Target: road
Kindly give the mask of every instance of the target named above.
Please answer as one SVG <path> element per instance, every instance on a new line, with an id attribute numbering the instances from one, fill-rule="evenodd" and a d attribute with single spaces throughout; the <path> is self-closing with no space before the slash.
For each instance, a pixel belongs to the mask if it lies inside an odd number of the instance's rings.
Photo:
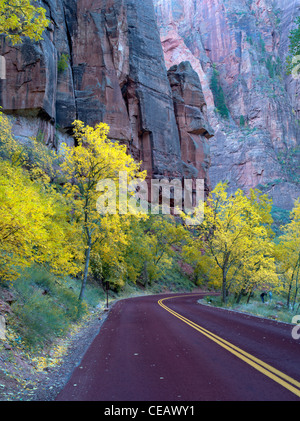
<path id="1" fill-rule="evenodd" d="M 144 401 L 148 402 L 201 401 L 300 401 L 300 340 L 296 341 L 291 336 L 291 325 L 198 304 L 201 294 L 189 294 L 187 295 L 166 295 L 139 297 L 116 302 L 109 314 L 98 335 L 73 373 L 67 385 L 57 397 L 56 401 Z"/>

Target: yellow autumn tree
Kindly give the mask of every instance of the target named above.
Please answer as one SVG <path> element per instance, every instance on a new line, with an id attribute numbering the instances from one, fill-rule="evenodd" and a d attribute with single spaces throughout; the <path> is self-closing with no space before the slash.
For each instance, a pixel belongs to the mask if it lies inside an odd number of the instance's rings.
<path id="1" fill-rule="evenodd" d="M 80 258 L 77 252 L 78 246 L 74 244 L 77 232 L 76 225 L 67 220 L 68 208 L 62 197 L 50 186 L 48 188 L 29 177 L 20 166 L 14 166 L 8 161 L 0 160 L 0 279 L 11 282 L 18 274 L 19 269 L 35 263 L 48 265 L 54 273 L 63 274 L 77 274 L 79 269 L 77 264 Z"/>
<path id="2" fill-rule="evenodd" d="M 42 137 L 33 138 L 29 138 L 27 142 L 22 144 L 16 140 L 12 133 L 12 126 L 7 116 L 0 111 L 0 158 L 7 160 L 14 166 L 19 166 L 26 167 L 27 172 L 32 179 L 38 180 L 46 184 L 54 180 L 58 173 L 55 168 L 59 166 L 59 158 L 55 151 L 48 148 L 44 143 Z"/>
<path id="3" fill-rule="evenodd" d="M 128 219 L 129 225 L 126 231 L 127 237 L 127 245 L 124 251 L 124 262 L 126 269 L 126 275 L 129 280 L 135 283 L 138 279 L 146 286 L 149 278 L 148 273 L 148 263 L 152 257 L 151 253 L 150 240 L 146 233 L 143 219 L 138 219 L 134 217 Z"/>
<path id="4" fill-rule="evenodd" d="M 228 272 L 228 291 L 234 292 L 236 295 L 236 300 L 238 304 L 241 298 L 246 295 L 248 296 L 247 301 L 248 303 L 254 291 L 259 288 L 266 290 L 275 290 L 281 293 L 281 289 L 276 271 L 276 264 L 274 256 L 274 243 L 267 237 L 262 236 L 255 239 L 255 241 L 248 250 L 243 250 L 243 255 L 238 264 L 233 265 Z"/>
<path id="5" fill-rule="evenodd" d="M 227 184 L 219 183 L 209 196 L 204 206 L 204 221 L 192 229 L 198 233 L 192 246 L 198 249 L 199 258 L 198 265 L 201 271 L 207 274 L 214 286 L 222 288 L 222 301 L 226 304 L 229 291 L 237 292 L 243 290 L 250 291 L 260 283 L 265 282 L 274 285 L 276 281 L 272 242 L 270 237 L 271 233 L 270 225 L 273 221 L 270 215 L 271 209 L 271 202 L 266 195 L 262 195 L 259 191 L 252 190 L 248 198 L 240 189 L 233 195 L 227 194 Z"/>
<path id="6" fill-rule="evenodd" d="M 75 121 L 73 125 L 77 147 L 68 147 L 66 144 L 62 145 L 63 164 L 62 169 L 68 180 L 65 186 L 65 195 L 73 201 L 75 218 L 82 227 L 82 234 L 85 247 L 85 260 L 82 283 L 79 299 L 82 300 L 84 293 L 89 269 L 91 253 L 98 243 L 104 241 L 107 224 L 120 224 L 117 196 L 119 191 L 118 186 L 120 173 L 126 173 L 129 182 L 137 178 L 143 180 L 147 174 L 140 171 L 140 163 L 135 162 L 133 158 L 127 154 L 126 147 L 108 139 L 109 126 L 103 123 L 98 124 L 94 127 L 86 126 L 80 121 Z"/>
<path id="7" fill-rule="evenodd" d="M 164 271 L 172 266 L 173 260 L 177 253 L 178 253 L 177 248 L 182 246 L 188 235 L 188 232 L 181 223 L 177 223 L 173 215 L 152 215 L 144 222 L 144 234 L 147 246 L 144 249 L 144 262 L 149 278 L 149 282 L 155 280 L 164 275 Z"/>
<path id="8" fill-rule="evenodd" d="M 0 111 L 0 158 L 10 161 L 14 165 L 21 165 L 24 161 L 24 148 L 15 139 L 12 133 L 12 127 L 10 122 L 8 118 L 5 114 Z"/>
<path id="9" fill-rule="evenodd" d="M 0 279 L 12 281 L 19 274 L 19 269 L 34 263 L 46 264 L 54 272 L 60 274 L 78 274 L 79 264 L 82 259 L 79 252 L 76 220 L 71 217 L 67 201 L 49 182 L 55 173 L 53 166 L 58 158 L 54 152 L 49 150 L 43 143 L 33 138 L 28 145 L 23 145 L 17 142 L 13 135 L 8 117 L 0 112 L 0 251 Z"/>
<path id="10" fill-rule="evenodd" d="M 26 36 L 33 40 L 37 41 L 41 39 L 43 33 L 49 22 L 46 17 L 46 11 L 44 8 L 35 6 L 33 3 L 37 3 L 37 1 L 23 0 L 0 0 L 0 33 L 6 34 L 13 44 L 16 44 L 22 42 L 22 36 Z"/>
<path id="11" fill-rule="evenodd" d="M 99 227 L 99 234 L 98 239 L 93 248 L 91 254 L 91 269 L 94 277 L 105 289 L 105 283 L 108 281 L 112 290 L 117 291 L 123 287 L 126 281 L 128 273 L 125 258 L 126 251 L 129 246 L 131 229 L 130 224 L 130 219 L 128 216 L 120 215 L 117 213 L 113 215 L 103 215 L 101 221 L 101 227 Z"/>

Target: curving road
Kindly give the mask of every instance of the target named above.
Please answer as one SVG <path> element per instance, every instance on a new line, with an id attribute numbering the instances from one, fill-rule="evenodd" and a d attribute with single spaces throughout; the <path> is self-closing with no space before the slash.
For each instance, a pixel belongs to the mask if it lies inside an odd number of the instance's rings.
<path id="1" fill-rule="evenodd" d="M 56 401 L 170 401 L 300 401 L 300 340 L 294 340 L 291 334 L 292 326 L 243 314 L 201 305 L 197 303 L 201 294 L 188 294 L 179 296 L 173 295 L 147 296 L 119 301 L 114 305 L 100 331 L 66 386 L 57 397 Z"/>

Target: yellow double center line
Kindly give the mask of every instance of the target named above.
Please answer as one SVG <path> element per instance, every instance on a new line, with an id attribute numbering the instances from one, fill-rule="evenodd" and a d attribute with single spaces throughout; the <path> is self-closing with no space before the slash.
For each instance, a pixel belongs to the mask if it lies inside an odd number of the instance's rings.
<path id="1" fill-rule="evenodd" d="M 161 307 L 173 315 L 205 336 L 242 360 L 257 370 L 273 380 L 299 397 L 300 397 L 300 383 L 294 379 L 278 370 L 266 363 L 241 349 L 211 332 L 188 319 L 171 309 L 164 304 L 164 301 L 174 298 L 179 298 L 177 297 L 170 297 L 159 300 L 158 303 Z"/>

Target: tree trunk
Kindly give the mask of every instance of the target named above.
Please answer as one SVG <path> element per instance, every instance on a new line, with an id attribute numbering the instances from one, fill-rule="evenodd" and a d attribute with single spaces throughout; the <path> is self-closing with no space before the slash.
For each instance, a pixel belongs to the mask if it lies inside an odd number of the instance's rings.
<path id="1" fill-rule="evenodd" d="M 290 281 L 288 293 L 287 298 L 287 304 L 286 304 L 288 309 L 289 309 L 290 303 L 291 293 L 292 287 L 293 277 L 291 281 Z"/>
<path id="2" fill-rule="evenodd" d="M 300 252 L 295 266 L 293 269 L 293 271 L 291 279 L 289 286 L 289 288 L 287 300 L 287 307 L 289 310 L 290 305 L 291 297 L 292 288 L 294 279 L 295 273 L 300 262 Z M 297 278 L 299 273 L 298 271 Z"/>
<path id="3" fill-rule="evenodd" d="M 249 304 L 251 296 L 252 296 L 253 289 L 251 289 L 248 295 L 247 300 L 247 304 Z"/>
<path id="4" fill-rule="evenodd" d="M 222 288 L 222 301 L 223 303 L 227 303 L 227 292 L 226 275 L 226 270 L 224 267 L 222 270 L 223 275 Z"/>
<path id="5" fill-rule="evenodd" d="M 245 292 L 244 288 L 243 290 L 242 288 L 238 295 L 236 300 L 236 304 L 239 304 L 243 295 Z"/>
<path id="6" fill-rule="evenodd" d="M 300 267 L 299 263 L 300 263 L 298 259 L 298 265 L 297 272 L 295 280 L 295 291 L 292 307 L 292 311 L 294 311 L 295 306 L 298 293 L 298 288 L 299 290 L 298 286 L 299 272 Z"/>
<path id="7" fill-rule="evenodd" d="M 148 283 L 150 284 L 148 275 L 147 266 L 147 262 L 145 261 L 144 263 L 142 275 L 143 283 L 145 288 L 147 287 Z"/>
<path id="8" fill-rule="evenodd" d="M 91 247 L 91 237 L 92 236 L 88 235 L 88 242 L 86 251 L 85 264 L 84 274 L 82 284 L 80 293 L 79 297 L 79 301 L 82 301 L 84 294 L 87 281 L 88 272 L 89 268 L 90 259 Z"/>

